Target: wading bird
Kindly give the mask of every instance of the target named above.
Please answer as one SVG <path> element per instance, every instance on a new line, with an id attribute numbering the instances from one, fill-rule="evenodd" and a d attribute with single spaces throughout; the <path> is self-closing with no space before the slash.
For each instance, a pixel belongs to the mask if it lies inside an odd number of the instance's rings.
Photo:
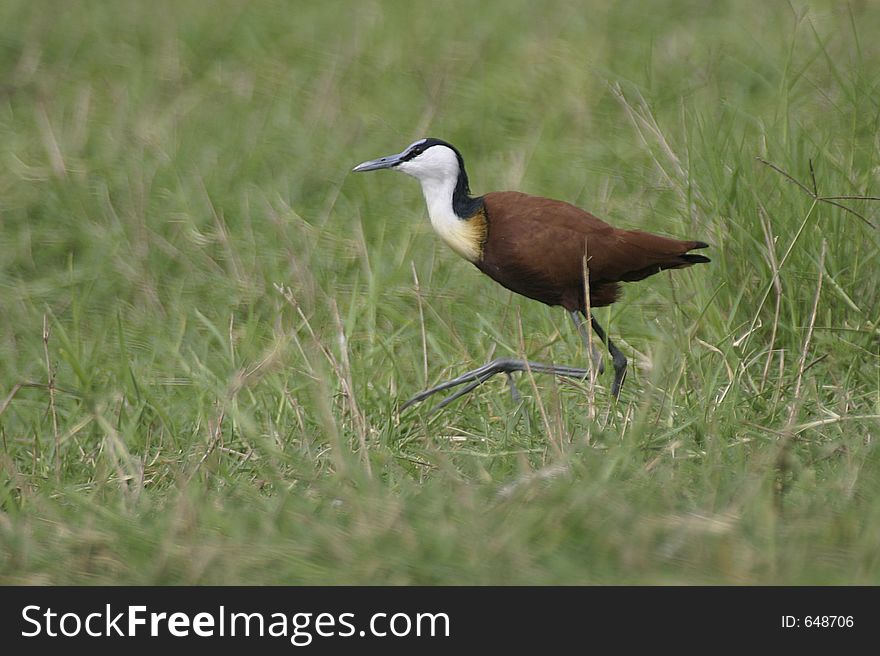
<path id="1" fill-rule="evenodd" d="M 489 193 L 472 198 L 462 156 L 454 146 L 440 139 L 428 138 L 414 142 L 401 153 L 360 163 L 353 172 L 394 168 L 419 180 L 434 230 L 451 249 L 507 289 L 549 305 L 565 307 L 589 351 L 589 337 L 584 319 L 589 319 L 592 328 L 610 352 L 614 369 L 612 394 L 617 399 L 626 373 L 627 359 L 588 310 L 612 304 L 620 294 L 620 282 L 638 281 L 667 269 L 677 269 L 711 261 L 706 257 L 688 252 L 709 246 L 702 241 L 683 241 L 634 230 L 617 229 L 585 211 L 566 202 L 510 191 Z M 507 373 L 514 393 L 511 372 L 527 370 L 585 379 L 590 370 L 502 358 L 420 393 L 404 405 L 403 409 L 438 392 L 462 385 L 466 385 L 433 408 L 438 410 L 499 373 Z M 588 285 L 589 300 L 584 292 Z"/>

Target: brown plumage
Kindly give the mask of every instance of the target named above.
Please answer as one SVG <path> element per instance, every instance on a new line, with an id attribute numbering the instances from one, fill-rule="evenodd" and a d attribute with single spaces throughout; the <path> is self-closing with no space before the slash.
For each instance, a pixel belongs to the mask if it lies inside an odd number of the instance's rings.
<path id="1" fill-rule="evenodd" d="M 684 268 L 711 260 L 688 251 L 708 247 L 704 242 L 678 240 L 640 231 L 615 228 L 587 212 L 566 202 L 509 191 L 488 193 L 481 197 L 471 197 L 462 155 L 450 143 L 437 139 L 421 139 L 399 154 L 368 161 L 354 167 L 354 172 L 394 168 L 420 180 L 432 226 L 446 244 L 488 276 L 510 290 L 552 306 L 561 306 L 568 310 L 586 346 L 590 344 L 585 318 L 611 353 L 615 374 L 611 392 L 617 398 L 626 374 L 628 361 L 587 309 L 609 305 L 619 298 L 620 283 L 638 281 L 666 269 Z M 404 408 L 450 387 L 464 386 L 437 405 L 438 410 L 496 374 L 527 370 L 576 377 L 587 376 L 587 370 L 503 358 L 422 392 L 405 404 Z M 589 307 L 584 293 L 584 257 L 589 279 Z"/>
<path id="2" fill-rule="evenodd" d="M 480 270 L 508 289 L 551 306 L 561 305 L 570 311 L 586 312 L 583 258 L 587 257 L 591 308 L 606 306 L 618 299 L 621 282 L 639 281 L 664 269 L 683 268 L 710 260 L 700 255 L 688 254 L 690 250 L 708 247 L 704 242 L 676 240 L 649 233 L 615 228 L 586 211 L 566 202 L 510 191 L 489 193 L 482 197 L 487 226 L 481 259 L 475 263 Z"/>

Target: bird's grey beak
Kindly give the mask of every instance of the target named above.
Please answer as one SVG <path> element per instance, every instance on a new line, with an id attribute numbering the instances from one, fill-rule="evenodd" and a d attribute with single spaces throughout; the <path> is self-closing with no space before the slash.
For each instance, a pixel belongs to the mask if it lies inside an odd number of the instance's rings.
<path id="1" fill-rule="evenodd" d="M 399 153 L 397 154 L 388 156 L 364 162 L 358 165 L 351 170 L 354 172 L 362 172 L 383 169 L 393 167 L 400 164 L 405 153 Z"/>

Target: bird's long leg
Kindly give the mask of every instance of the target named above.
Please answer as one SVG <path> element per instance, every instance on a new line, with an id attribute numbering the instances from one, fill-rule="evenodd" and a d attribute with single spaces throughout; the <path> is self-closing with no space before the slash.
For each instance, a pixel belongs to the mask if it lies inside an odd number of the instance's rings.
<path id="1" fill-rule="evenodd" d="M 529 361 L 505 358 L 499 358 L 481 367 L 465 373 L 455 378 L 423 391 L 408 401 L 401 407 L 401 411 L 413 405 L 422 401 L 436 393 L 467 383 L 464 387 L 443 400 L 430 411 L 432 413 L 444 407 L 453 401 L 468 393 L 495 375 L 501 373 L 510 373 L 520 371 L 531 371 L 535 373 L 545 373 L 583 379 L 588 376 L 589 370 L 580 368 L 552 365 Z"/>
<path id="2" fill-rule="evenodd" d="M 596 320 L 595 317 L 590 317 L 592 327 L 602 342 L 606 344 L 611 355 L 615 374 L 612 389 L 612 395 L 616 398 L 618 398 L 626 373 L 627 367 L 627 360 L 625 356 L 613 342 L 607 336 L 604 330 Z"/>
<path id="3" fill-rule="evenodd" d="M 600 375 L 604 373 L 604 362 L 601 353 L 595 343 L 591 343 L 584 318 L 578 311 L 570 311 L 569 313 L 579 333 L 584 345 L 590 356 L 596 369 Z"/>

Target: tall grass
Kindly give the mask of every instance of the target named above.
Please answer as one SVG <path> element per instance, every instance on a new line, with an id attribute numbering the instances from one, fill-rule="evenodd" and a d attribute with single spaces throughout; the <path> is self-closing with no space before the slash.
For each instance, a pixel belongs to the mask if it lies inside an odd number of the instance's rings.
<path id="1" fill-rule="evenodd" d="M 10 2 L 0 7 L 0 582 L 12 583 L 880 583 L 880 466 L 876 444 L 880 422 L 880 233 L 859 217 L 814 196 L 878 196 L 880 11 L 870 3 L 618 2 L 364 3 Z M 584 366 L 586 355 L 564 312 L 509 294 L 448 251 L 431 233 L 416 184 L 396 175 L 348 176 L 351 166 L 429 135 L 447 138 L 463 151 L 475 193 L 510 188 L 572 201 L 618 225 L 711 242 L 712 264 L 627 285 L 622 301 L 597 314 L 632 362 L 619 404 L 611 402 L 609 373 L 592 385 L 536 376 L 519 378 L 519 404 L 497 379 L 438 414 L 396 408 L 418 390 L 503 354 Z M 880 225 L 880 205 L 867 200 L 839 200 L 872 223 Z M 756 157 L 771 163 L 806 185 L 805 191 Z"/>

